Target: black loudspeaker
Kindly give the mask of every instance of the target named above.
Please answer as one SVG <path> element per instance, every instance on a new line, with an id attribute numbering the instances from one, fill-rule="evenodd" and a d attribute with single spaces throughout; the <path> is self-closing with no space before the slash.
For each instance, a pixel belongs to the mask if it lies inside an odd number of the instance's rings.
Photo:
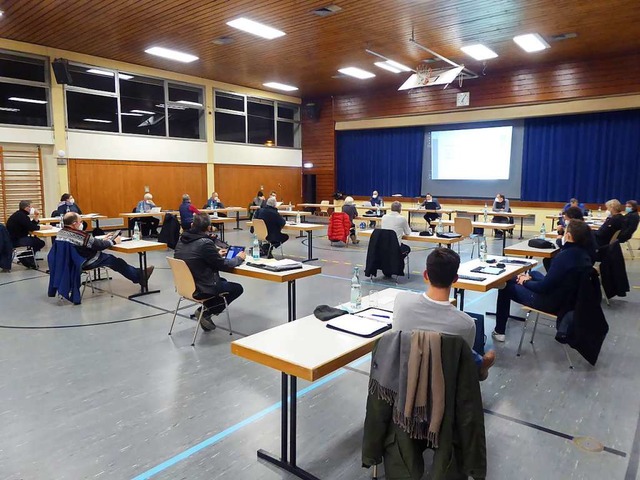
<path id="1" fill-rule="evenodd" d="M 303 195 L 304 203 L 316 203 L 316 174 L 303 174 L 303 180 L 302 184 L 303 188 Z M 312 211 L 316 209 L 311 208 Z"/>
<path id="2" fill-rule="evenodd" d="M 56 59 L 52 62 L 52 66 L 54 73 L 55 79 L 58 84 L 66 84 L 70 85 L 73 83 L 72 78 L 69 71 L 68 64 L 68 60 L 64 59 Z"/>
<path id="3" fill-rule="evenodd" d="M 321 108 L 319 104 L 314 102 L 308 102 L 303 105 L 303 116 L 307 119 L 312 121 L 316 121 L 320 119 Z"/>

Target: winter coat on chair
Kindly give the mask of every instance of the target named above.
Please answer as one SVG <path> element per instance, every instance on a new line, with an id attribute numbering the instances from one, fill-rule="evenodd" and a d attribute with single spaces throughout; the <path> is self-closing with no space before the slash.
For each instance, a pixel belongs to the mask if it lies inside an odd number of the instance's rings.
<path id="1" fill-rule="evenodd" d="M 53 245 L 48 255 L 48 263 L 50 271 L 48 294 L 49 297 L 55 297 L 56 293 L 65 298 L 76 305 L 81 304 L 81 295 L 80 291 L 82 266 L 86 259 L 80 255 L 75 246 L 69 242 L 56 240 Z"/>
<path id="2" fill-rule="evenodd" d="M 601 261 L 600 268 L 600 272 L 602 279 L 602 286 L 607 298 L 611 298 L 615 296 L 625 297 L 630 288 L 625 266 L 625 262 L 620 245 L 619 241 L 615 241 L 611 244 L 606 245 L 597 250 Z"/>
<path id="3" fill-rule="evenodd" d="M 328 229 L 328 239 L 333 242 L 342 242 L 346 243 L 351 227 L 351 222 L 348 215 L 343 212 L 334 212 L 330 217 Z"/>
<path id="4" fill-rule="evenodd" d="M 163 226 L 158 237 L 158 241 L 163 243 L 167 243 L 170 248 L 175 249 L 180 236 L 180 225 L 175 215 L 167 213 L 164 219 Z"/>
<path id="5" fill-rule="evenodd" d="M 396 232 L 392 230 L 382 229 L 375 229 L 371 236 L 367 252 L 365 268 L 365 277 L 376 276 L 378 269 L 382 269 L 384 276 L 400 275 L 404 275 L 404 257 L 401 252 Z"/>
<path id="6" fill-rule="evenodd" d="M 13 253 L 13 245 L 10 238 L 8 231 L 4 225 L 0 223 L 0 269 L 11 270 L 11 266 Z"/>

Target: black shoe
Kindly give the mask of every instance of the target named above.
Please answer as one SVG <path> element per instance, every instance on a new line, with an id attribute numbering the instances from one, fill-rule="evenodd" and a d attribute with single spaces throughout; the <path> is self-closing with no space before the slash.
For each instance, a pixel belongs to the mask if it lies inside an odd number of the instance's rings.
<path id="1" fill-rule="evenodd" d="M 204 314 L 200 322 L 200 324 L 201 328 L 205 331 L 211 331 L 216 329 L 216 325 L 215 324 L 212 320 L 212 316 L 207 314 Z"/>

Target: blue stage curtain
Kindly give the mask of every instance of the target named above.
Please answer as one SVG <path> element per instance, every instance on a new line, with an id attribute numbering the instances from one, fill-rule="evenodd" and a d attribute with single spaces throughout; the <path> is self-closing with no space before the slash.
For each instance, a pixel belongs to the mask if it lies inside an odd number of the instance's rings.
<path id="1" fill-rule="evenodd" d="M 527 119 L 525 125 L 522 182 L 522 199 L 534 201 L 553 201 L 566 202 L 572 197 L 578 198 L 581 202 L 602 203 L 612 198 L 617 198 L 623 203 L 627 200 L 640 198 L 640 110 L 622 111 Z"/>
<path id="2" fill-rule="evenodd" d="M 377 190 L 384 197 L 399 193 L 404 196 L 413 197 L 420 195 L 425 127 L 410 127 L 369 130 L 343 131 L 337 132 L 337 180 L 338 190 L 349 195 L 370 195 L 373 190 Z"/>

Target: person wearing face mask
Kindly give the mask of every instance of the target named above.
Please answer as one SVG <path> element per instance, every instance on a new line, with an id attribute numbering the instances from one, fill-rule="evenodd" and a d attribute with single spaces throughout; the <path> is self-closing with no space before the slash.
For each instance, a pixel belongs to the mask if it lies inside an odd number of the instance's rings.
<path id="1" fill-rule="evenodd" d="M 553 314 L 558 313 L 568 299 L 572 298 L 579 284 L 579 276 L 592 267 L 592 261 L 585 247 L 590 235 L 590 228 L 584 221 L 571 219 L 566 227 L 561 250 L 555 257 L 546 276 L 533 270 L 508 281 L 504 287 L 498 291 L 496 311 L 496 325 L 492 335 L 495 341 L 504 342 L 506 338 L 506 326 L 510 311 L 511 301 Z"/>
<path id="2" fill-rule="evenodd" d="M 205 209 L 223 209 L 225 208 L 224 204 L 220 201 L 218 194 L 215 192 L 213 192 L 207 202 L 202 208 Z M 218 213 L 218 216 L 223 217 L 228 216 L 224 213 Z"/>
<path id="3" fill-rule="evenodd" d="M 34 254 L 45 247 L 45 242 L 39 238 L 32 236 L 32 232 L 51 228 L 50 225 L 40 225 L 39 220 L 40 212 L 36 209 L 31 207 L 31 201 L 27 200 L 23 200 L 19 202 L 19 209 L 8 218 L 6 225 L 7 230 L 14 248 L 19 247 L 29 247 L 33 250 Z M 19 257 L 18 261 L 25 264 Z M 30 268 L 36 265 L 29 264 Z"/>
<path id="4" fill-rule="evenodd" d="M 433 197 L 430 193 L 426 193 L 425 201 L 420 205 L 428 210 L 440 210 L 441 207 L 437 199 Z M 424 214 L 424 218 L 427 222 L 428 225 L 431 229 L 432 225 L 432 222 L 437 220 L 442 215 L 434 212 L 428 212 Z"/>
<path id="5" fill-rule="evenodd" d="M 579 206 L 574 206 L 568 208 L 563 214 L 563 223 L 557 227 L 558 238 L 555 242 L 559 248 L 564 244 L 565 240 L 564 236 L 566 225 L 572 219 L 584 221 L 583 211 Z M 597 252 L 598 246 L 595 239 L 595 232 L 590 229 L 588 238 L 585 245 L 585 248 L 591 259 L 593 265 L 597 260 Z M 543 258 L 543 264 L 546 270 L 549 271 L 553 258 Z"/>
<path id="6" fill-rule="evenodd" d="M 142 236 L 148 236 L 157 237 L 158 233 L 157 228 L 160 222 L 158 218 L 151 216 L 137 217 L 133 220 L 139 222 Z M 145 193 L 143 199 L 136 205 L 136 213 L 147 213 L 151 212 L 152 208 L 157 207 L 153 201 L 153 197 L 151 193 Z"/>
<path id="7" fill-rule="evenodd" d="M 640 218 L 638 212 L 638 203 L 634 200 L 628 200 L 625 205 L 625 214 L 623 218 L 623 228 L 618 238 L 621 243 L 626 242 L 631 239 L 637 228 L 639 223 Z"/>
<path id="8" fill-rule="evenodd" d="M 493 203 L 492 210 L 494 212 L 509 212 L 511 211 L 508 198 L 507 200 L 504 195 L 500 193 L 498 193 L 495 198 Z M 495 216 L 491 219 L 493 223 L 510 223 L 510 217 L 500 216 Z M 495 234 L 497 238 L 501 238 L 503 234 L 502 230 L 495 230 Z M 513 232 L 509 231 L 510 236 L 513 236 Z"/>
<path id="9" fill-rule="evenodd" d="M 624 222 L 622 213 L 624 209 L 618 199 L 612 199 L 604 203 L 607 211 L 607 217 L 602 226 L 595 233 L 596 240 L 599 247 L 609 244 L 615 232 L 622 230 Z"/>
<path id="10" fill-rule="evenodd" d="M 383 200 L 382 202 L 382 197 L 379 196 L 378 191 L 374 190 L 371 197 L 369 201 L 370 205 L 375 208 L 376 207 L 382 206 Z M 369 224 L 369 228 L 375 228 L 376 226 L 376 222 L 372 220 Z M 365 213 L 370 214 L 371 214 L 375 213 L 375 210 L 369 210 Z"/>
<path id="11" fill-rule="evenodd" d="M 52 212 L 52 217 L 58 217 L 67 213 L 68 212 L 75 212 L 82 216 L 82 212 L 80 208 L 75 202 L 74 198 L 70 193 L 66 193 L 61 196 L 60 201 L 58 205 L 56 210 Z M 86 231 L 88 225 L 86 222 L 83 222 L 83 227 Z"/>
<path id="12" fill-rule="evenodd" d="M 119 273 L 132 282 L 138 284 L 146 283 L 153 272 L 155 266 L 148 266 L 144 272 L 139 269 L 132 266 L 122 259 L 113 255 L 103 252 L 107 249 L 121 241 L 120 236 L 114 238 L 110 235 L 106 235 L 104 239 L 99 239 L 82 230 L 82 222 L 78 214 L 73 212 L 65 213 L 63 218 L 64 228 L 57 233 L 56 241 L 65 241 L 71 243 L 82 257 L 86 259 L 82 266 L 83 271 L 99 267 L 107 267 Z"/>

